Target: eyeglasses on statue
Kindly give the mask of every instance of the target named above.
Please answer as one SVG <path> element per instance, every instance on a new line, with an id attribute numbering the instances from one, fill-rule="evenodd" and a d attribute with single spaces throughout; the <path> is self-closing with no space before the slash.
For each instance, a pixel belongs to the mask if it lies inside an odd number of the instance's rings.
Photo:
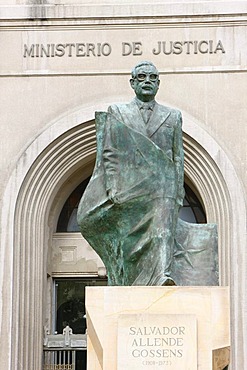
<path id="1" fill-rule="evenodd" d="M 137 74 L 135 78 L 140 82 L 142 82 L 146 80 L 147 78 L 148 77 L 150 81 L 154 82 L 157 81 L 159 76 L 156 74 L 152 73 L 150 74 L 140 73 L 138 74 Z"/>

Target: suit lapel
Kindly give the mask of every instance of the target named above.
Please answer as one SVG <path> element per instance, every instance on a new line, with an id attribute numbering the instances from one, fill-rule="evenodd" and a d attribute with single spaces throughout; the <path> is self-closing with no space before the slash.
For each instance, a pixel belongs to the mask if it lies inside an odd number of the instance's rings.
<path id="1" fill-rule="evenodd" d="M 139 109 L 134 99 L 133 101 L 128 104 L 128 108 L 130 109 L 124 110 L 122 113 L 123 118 L 124 116 L 124 123 L 125 121 L 127 125 L 133 129 L 145 135 L 147 135 L 146 126 L 143 119 Z"/>
<path id="2" fill-rule="evenodd" d="M 159 105 L 160 104 L 156 103 L 154 109 L 154 110 L 147 124 L 147 132 L 149 137 L 152 137 L 155 133 L 166 120 L 169 117 L 170 113 L 168 109 L 167 110 L 163 108 L 161 112 L 160 113 Z"/>

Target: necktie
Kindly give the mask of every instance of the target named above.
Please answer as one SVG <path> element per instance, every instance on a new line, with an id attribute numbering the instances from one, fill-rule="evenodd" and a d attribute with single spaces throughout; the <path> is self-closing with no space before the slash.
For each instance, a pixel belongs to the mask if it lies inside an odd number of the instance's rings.
<path id="1" fill-rule="evenodd" d="M 151 107 L 148 105 L 143 105 L 141 108 L 141 113 L 145 123 L 147 123 L 149 121 L 152 111 Z"/>

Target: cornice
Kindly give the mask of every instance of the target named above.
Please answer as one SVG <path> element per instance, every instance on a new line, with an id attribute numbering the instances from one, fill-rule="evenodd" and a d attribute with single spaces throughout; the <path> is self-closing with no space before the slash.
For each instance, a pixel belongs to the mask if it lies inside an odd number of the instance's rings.
<path id="1" fill-rule="evenodd" d="M 247 26 L 247 14 L 234 14 L 236 15 L 223 16 L 190 16 L 192 15 L 177 17 L 158 16 L 156 17 L 135 17 L 131 16 L 124 18 L 119 18 L 115 17 L 100 19 L 95 18 L 91 19 L 86 18 L 74 19 L 73 20 L 66 18 L 48 20 L 48 19 L 40 20 L 42 19 L 17 19 L 13 20 L 3 19 L 0 16 L 0 24 L 1 32 L 6 31 L 38 31 L 43 32 L 44 30 L 49 31 L 53 31 L 94 30 L 98 31 L 103 30 L 134 29 L 150 29 L 179 28 L 191 28 L 214 27 L 226 27 Z"/>
<path id="2" fill-rule="evenodd" d="M 11 5 L 0 6 L 0 20 L 13 21 L 22 20 L 36 22 L 45 22 L 52 20 L 82 20 L 87 22 L 94 21 L 107 24 L 117 20 L 123 20 L 127 18 L 144 19 L 153 21 L 153 17 L 158 18 L 163 18 L 176 17 L 189 19 L 202 16 L 211 18 L 226 17 L 240 17 L 247 14 L 247 3 L 245 0 L 233 1 L 198 1 L 156 2 L 144 1 L 140 3 L 128 2 L 105 4 L 95 2 L 94 4 L 64 5 L 51 4 Z"/>

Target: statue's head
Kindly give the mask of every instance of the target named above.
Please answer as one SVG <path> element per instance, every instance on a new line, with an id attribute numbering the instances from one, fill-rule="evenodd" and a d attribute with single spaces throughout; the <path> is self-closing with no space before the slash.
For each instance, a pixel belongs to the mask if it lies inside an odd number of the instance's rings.
<path id="1" fill-rule="evenodd" d="M 130 80 L 131 87 L 133 88 L 138 99 L 144 102 L 150 101 L 154 99 L 159 87 L 160 82 L 159 77 L 159 73 L 157 69 L 153 63 L 148 61 L 144 61 L 139 63 L 133 68 L 132 73 L 132 77 Z"/>

